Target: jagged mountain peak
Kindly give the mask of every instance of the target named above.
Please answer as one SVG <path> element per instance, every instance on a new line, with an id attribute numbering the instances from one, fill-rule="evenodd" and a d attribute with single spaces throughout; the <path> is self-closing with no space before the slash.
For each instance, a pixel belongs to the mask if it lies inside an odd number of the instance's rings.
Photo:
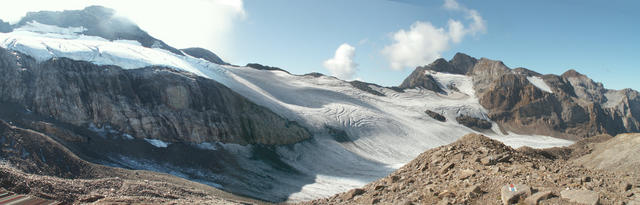
<path id="1" fill-rule="evenodd" d="M 449 62 L 452 66 L 458 70 L 462 74 L 464 74 L 474 67 L 478 60 L 466 54 L 458 52 L 454 56 Z"/>
<path id="2" fill-rule="evenodd" d="M 49 11 L 28 12 L 26 16 L 22 18 L 19 22 L 12 26 L 12 30 L 36 22 L 42 24 L 56 26 L 65 28 L 70 27 L 80 27 L 84 28 L 83 35 L 96 36 L 111 40 L 131 40 L 138 41 L 142 46 L 150 48 L 155 47 L 164 49 L 182 56 L 182 52 L 168 45 L 162 41 L 151 36 L 127 18 L 116 16 L 115 10 L 101 6 L 89 6 L 81 10 Z"/>

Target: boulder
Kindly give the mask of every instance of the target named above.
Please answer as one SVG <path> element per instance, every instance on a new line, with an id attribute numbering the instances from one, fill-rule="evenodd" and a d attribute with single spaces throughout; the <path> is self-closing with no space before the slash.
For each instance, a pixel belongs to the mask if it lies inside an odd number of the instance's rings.
<path id="1" fill-rule="evenodd" d="M 531 190 L 529 186 L 522 184 L 508 184 L 501 187 L 501 198 L 502 200 L 504 205 L 506 205 L 513 204 L 518 202 L 520 198 L 524 198 L 530 196 L 531 194 Z"/>
<path id="2" fill-rule="evenodd" d="M 548 199 L 552 197 L 553 196 L 551 191 L 543 191 L 534 194 L 530 196 L 525 199 L 525 204 L 530 205 L 536 205 L 542 200 Z"/>
<path id="3" fill-rule="evenodd" d="M 440 114 L 430 110 L 426 110 L 425 113 L 434 119 L 439 121 L 444 122 L 446 121 L 446 117 L 444 117 L 444 116 Z"/>
<path id="4" fill-rule="evenodd" d="M 475 171 L 470 169 L 464 169 L 466 170 L 461 170 L 458 177 L 459 177 L 460 180 L 463 180 L 468 178 L 474 175 L 475 175 Z"/>
<path id="5" fill-rule="evenodd" d="M 479 185 L 474 185 L 470 187 L 469 187 L 466 192 L 468 196 L 473 197 L 483 194 L 484 192 L 480 187 Z"/>
<path id="6" fill-rule="evenodd" d="M 450 169 L 454 167 L 454 163 L 452 162 L 445 164 L 440 170 L 440 174 L 444 174 L 448 172 Z"/>
<path id="7" fill-rule="evenodd" d="M 365 193 L 365 190 L 360 188 L 356 188 L 349 191 L 344 195 L 343 196 L 343 200 L 350 200 L 359 195 L 361 195 Z"/>
<path id="8" fill-rule="evenodd" d="M 599 203 L 599 194 L 596 192 L 588 190 L 564 190 L 562 191 L 561 192 L 561 198 L 569 200 L 571 202 L 582 204 L 594 205 Z"/>

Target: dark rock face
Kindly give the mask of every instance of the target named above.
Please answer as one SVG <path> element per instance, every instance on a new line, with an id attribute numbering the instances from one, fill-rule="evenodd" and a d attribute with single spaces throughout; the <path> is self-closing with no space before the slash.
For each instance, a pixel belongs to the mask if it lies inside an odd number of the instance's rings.
<path id="1" fill-rule="evenodd" d="M 456 74 L 465 74 L 469 72 L 475 65 L 478 61 L 478 60 L 468 55 L 461 53 L 456 53 L 454 57 L 448 62 L 453 66 L 454 70 L 450 72 Z"/>
<path id="2" fill-rule="evenodd" d="M 203 48 L 199 48 L 195 47 L 194 48 L 190 48 L 182 49 L 180 50 L 187 54 L 196 58 L 201 58 L 208 61 L 216 64 L 227 65 L 229 64 L 225 62 L 219 57 L 214 53 L 210 51 Z"/>
<path id="3" fill-rule="evenodd" d="M 245 66 L 248 67 L 260 70 L 275 70 L 282 71 L 288 73 L 290 73 L 289 72 L 285 70 L 278 67 L 275 67 L 263 65 L 255 63 L 250 63 Z M 322 75 L 321 73 L 320 75 Z"/>
<path id="4" fill-rule="evenodd" d="M 325 76 L 324 74 L 316 72 L 312 72 L 310 73 L 305 74 L 302 76 L 309 76 L 317 78 L 320 77 Z"/>
<path id="5" fill-rule="evenodd" d="M 155 47 L 164 49 L 176 54 L 183 55 L 180 51 L 168 45 L 160 40 L 154 38 L 130 21 L 126 19 L 114 16 L 115 12 L 114 10 L 100 6 L 89 6 L 82 10 L 49 11 L 30 12 L 15 25 L 16 28 L 33 21 L 44 24 L 62 27 L 83 27 L 87 30 L 82 34 L 93 36 L 98 36 L 110 40 L 117 40 L 122 39 L 139 41 L 145 47 Z"/>
<path id="6" fill-rule="evenodd" d="M 440 114 L 430 110 L 426 110 L 425 113 L 434 119 L 439 121 L 444 122 L 446 121 L 446 117 L 444 117 L 444 116 Z"/>
<path id="7" fill-rule="evenodd" d="M 12 26 L 8 23 L 3 21 L 0 19 L 0 33 L 4 33 L 11 32 L 13 30 Z"/>
<path id="8" fill-rule="evenodd" d="M 219 142 L 245 144 L 288 144 L 298 142 L 310 137 L 308 131 L 294 122 L 286 120 L 265 108 L 253 103 L 222 85 L 212 80 L 165 68 L 155 67 L 131 70 L 124 70 L 114 66 L 98 66 L 90 63 L 62 58 L 37 63 L 31 58 L 22 54 L 0 49 L 0 70 L 3 74 L 0 78 L 0 101 L 21 104 L 38 115 L 50 117 L 69 124 L 86 127 L 92 125 L 103 128 L 107 126 L 138 138 L 152 138 L 170 142 Z"/>

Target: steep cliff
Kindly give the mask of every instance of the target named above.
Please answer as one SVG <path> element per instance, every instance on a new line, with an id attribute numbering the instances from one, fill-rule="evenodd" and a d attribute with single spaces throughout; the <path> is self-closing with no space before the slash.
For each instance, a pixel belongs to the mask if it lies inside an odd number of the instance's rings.
<path id="1" fill-rule="evenodd" d="M 38 63 L 30 57 L 0 48 L 0 70 L 3 74 L 0 78 L 0 100 L 23 105 L 27 109 L 41 115 L 78 126 L 103 128 L 108 127 L 131 135 L 136 138 L 152 138 L 170 142 L 218 142 L 244 144 L 290 144 L 309 138 L 310 134 L 295 122 L 289 121 L 260 106 L 253 103 L 222 85 L 212 80 L 162 67 L 153 67 L 131 70 L 124 70 L 114 66 L 99 66 L 86 62 L 60 58 Z"/>

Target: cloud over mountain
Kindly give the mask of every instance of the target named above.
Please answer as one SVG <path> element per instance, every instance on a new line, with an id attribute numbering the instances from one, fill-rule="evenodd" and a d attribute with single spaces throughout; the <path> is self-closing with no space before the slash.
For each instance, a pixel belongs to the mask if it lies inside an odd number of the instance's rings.
<path id="1" fill-rule="evenodd" d="M 355 48 L 347 43 L 343 43 L 343 44 L 339 46 L 335 52 L 334 57 L 325 61 L 323 66 L 330 71 L 332 75 L 341 79 L 349 80 L 353 78 L 355 74 L 357 65 L 353 59 L 355 56 Z"/>
<path id="2" fill-rule="evenodd" d="M 466 19 L 470 21 L 469 25 L 464 25 L 460 20 L 449 19 L 446 28 L 434 26 L 431 22 L 417 21 L 411 25 L 408 30 L 401 29 L 392 35 L 393 44 L 383 47 L 382 54 L 387 57 L 390 63 L 390 67 L 395 70 L 401 70 L 408 67 L 414 67 L 427 64 L 441 57 L 441 53 L 449 49 L 452 44 L 460 43 L 464 37 L 470 35 L 474 36 L 480 33 L 485 33 L 487 29 L 486 22 L 476 10 L 466 8 L 454 0 L 446 0 L 443 6 L 446 10 L 462 12 L 466 15 Z"/>

